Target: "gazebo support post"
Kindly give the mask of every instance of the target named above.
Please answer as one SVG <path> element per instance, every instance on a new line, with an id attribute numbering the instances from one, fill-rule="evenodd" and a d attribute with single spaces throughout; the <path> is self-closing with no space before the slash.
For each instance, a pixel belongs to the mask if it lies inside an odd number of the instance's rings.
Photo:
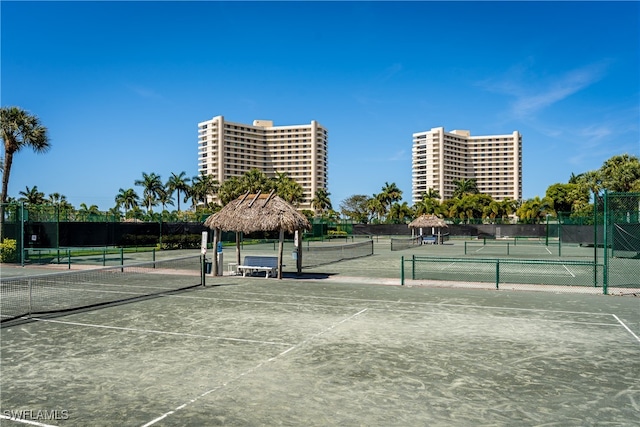
<path id="1" fill-rule="evenodd" d="M 218 259 L 217 261 L 218 254 L 217 252 L 218 242 L 220 238 L 220 229 L 215 227 L 214 231 L 213 248 L 212 253 L 213 251 L 212 261 L 213 265 L 212 266 L 212 272 L 214 276 L 218 276 Z"/>
<path id="2" fill-rule="evenodd" d="M 236 239 L 236 263 L 237 265 L 241 265 L 241 251 L 240 253 L 241 247 L 240 241 L 241 239 L 241 233 L 237 231 L 236 231 L 235 235 Z"/>
<path id="3" fill-rule="evenodd" d="M 282 279 L 282 264 L 283 258 L 284 236 L 284 230 L 282 227 L 279 231 L 279 237 L 278 258 L 278 279 Z"/>
<path id="4" fill-rule="evenodd" d="M 297 273 L 299 276 L 302 272 L 302 240 L 303 230 L 298 230 L 295 234 L 296 242 L 295 249 L 297 254 L 296 259 L 296 267 Z"/>

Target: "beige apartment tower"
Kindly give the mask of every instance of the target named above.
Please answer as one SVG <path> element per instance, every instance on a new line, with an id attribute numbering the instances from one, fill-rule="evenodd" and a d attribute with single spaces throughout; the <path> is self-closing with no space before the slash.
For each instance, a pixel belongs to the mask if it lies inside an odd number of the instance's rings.
<path id="1" fill-rule="evenodd" d="M 412 162 L 412 200 L 414 204 L 422 200 L 422 195 L 430 189 L 437 190 L 441 197 L 440 201 L 451 198 L 455 189 L 454 181 L 462 179 L 475 179 L 480 193 L 486 194 L 499 201 L 509 198 L 515 200 L 522 200 L 522 136 L 518 131 L 503 135 L 471 136 L 470 131 L 456 130 L 447 133 L 442 126 L 428 131 L 413 134 Z"/>
<path id="2" fill-rule="evenodd" d="M 304 201 L 300 204 L 299 209 L 311 209 L 311 202 L 317 190 L 327 188 L 328 131 L 316 121 L 304 125 L 276 126 L 269 120 L 256 120 L 250 125 L 225 121 L 224 116 L 216 116 L 210 120 L 198 123 L 198 170 L 200 174 L 212 175 L 220 184 L 232 177 L 240 177 L 253 168 L 259 169 L 269 177 L 273 177 L 280 173 L 285 173 L 292 179 L 301 185 L 304 191 Z"/>

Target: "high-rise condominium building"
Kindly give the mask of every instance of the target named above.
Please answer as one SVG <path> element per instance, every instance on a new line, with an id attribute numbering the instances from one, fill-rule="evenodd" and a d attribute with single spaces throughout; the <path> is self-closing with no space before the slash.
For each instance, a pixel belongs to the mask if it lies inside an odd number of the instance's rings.
<path id="1" fill-rule="evenodd" d="M 256 120 L 250 125 L 225 121 L 224 116 L 216 116 L 210 120 L 198 123 L 198 172 L 213 176 L 220 184 L 232 177 L 240 177 L 253 168 L 258 169 L 271 178 L 283 172 L 303 187 L 305 201 L 300 204 L 299 209 L 311 209 L 311 202 L 317 190 L 322 189 L 326 190 L 328 181 L 328 131 L 316 121 L 304 125 L 274 126 L 271 120 Z"/>
<path id="2" fill-rule="evenodd" d="M 470 131 L 456 130 L 447 133 L 442 126 L 428 131 L 413 134 L 412 163 L 412 199 L 414 204 L 422 200 L 422 195 L 430 189 L 436 190 L 441 196 L 440 200 L 451 199 L 456 188 L 454 181 L 465 179 L 475 179 L 479 192 L 486 194 L 499 201 L 508 198 L 515 200 L 522 200 L 522 135 L 517 131 L 505 135 L 471 136 Z"/>

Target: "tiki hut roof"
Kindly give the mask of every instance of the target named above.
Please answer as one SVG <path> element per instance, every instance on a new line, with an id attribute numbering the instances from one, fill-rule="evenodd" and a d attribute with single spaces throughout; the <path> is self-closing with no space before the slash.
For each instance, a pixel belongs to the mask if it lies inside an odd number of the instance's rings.
<path id="1" fill-rule="evenodd" d="M 421 215 L 421 216 L 412 221 L 408 226 L 410 228 L 419 228 L 436 227 L 443 228 L 448 226 L 445 221 L 435 215 Z"/>
<path id="2" fill-rule="evenodd" d="M 225 231 L 233 231 L 247 233 L 258 231 L 276 231 L 283 230 L 287 232 L 293 232 L 297 230 L 308 230 L 312 228 L 306 217 L 272 191 L 270 194 L 246 194 L 229 203 L 218 212 L 210 216 L 205 220 L 204 225 L 212 229 L 218 228 Z"/>

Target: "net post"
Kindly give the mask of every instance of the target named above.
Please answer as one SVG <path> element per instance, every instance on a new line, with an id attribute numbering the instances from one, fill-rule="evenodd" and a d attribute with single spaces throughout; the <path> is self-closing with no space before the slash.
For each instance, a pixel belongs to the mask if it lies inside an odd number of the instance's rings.
<path id="1" fill-rule="evenodd" d="M 68 266 L 69 271 L 71 268 L 71 250 L 69 249 L 67 249 L 67 256 L 68 262 L 67 260 Z"/>
<path id="2" fill-rule="evenodd" d="M 605 188 L 604 193 L 603 218 L 603 265 L 604 263 L 603 272 L 603 291 L 605 295 L 607 294 L 608 280 L 608 265 L 609 261 L 608 246 L 608 238 L 609 228 L 608 224 L 609 220 L 608 203 L 608 192 Z"/>
<path id="3" fill-rule="evenodd" d="M 404 286 L 404 278 L 405 280 L 404 271 L 404 256 L 401 256 L 401 286 Z"/>
<path id="4" fill-rule="evenodd" d="M 416 254 L 412 255 L 412 280 L 415 280 L 415 255 Z"/>
<path id="5" fill-rule="evenodd" d="M 206 287 L 206 270 L 205 272 L 206 264 L 206 256 L 207 255 L 203 254 L 201 256 L 201 265 L 200 269 L 201 273 L 201 283 L 202 287 Z"/>
<path id="6" fill-rule="evenodd" d="M 497 260 L 496 261 L 496 290 L 499 290 L 499 280 L 500 282 L 499 275 L 499 267 L 500 263 L 499 259 Z"/>
<path id="7" fill-rule="evenodd" d="M 102 265 L 105 266 L 106 266 L 106 248 L 103 248 L 103 261 Z"/>
<path id="8" fill-rule="evenodd" d="M 28 300 L 28 318 L 31 318 L 33 310 L 32 307 L 32 279 L 29 279 L 28 282 L 29 297 Z"/>

